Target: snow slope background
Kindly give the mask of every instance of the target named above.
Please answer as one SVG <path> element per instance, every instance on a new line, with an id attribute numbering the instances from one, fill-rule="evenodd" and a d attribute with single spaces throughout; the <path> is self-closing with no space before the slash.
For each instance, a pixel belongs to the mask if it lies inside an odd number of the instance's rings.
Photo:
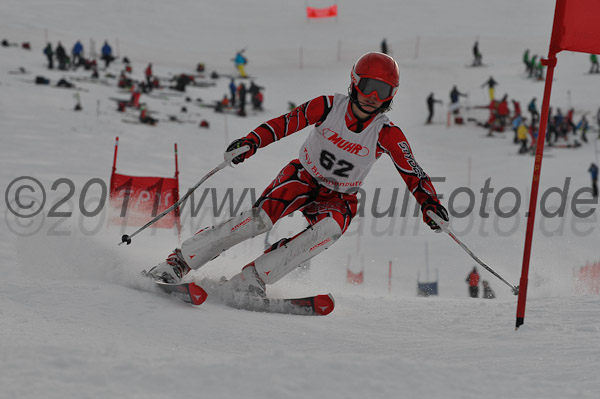
<path id="1" fill-rule="evenodd" d="M 304 12 L 306 2 L 258 1 L 73 1 L 49 2 L 4 0 L 0 5 L 0 35 L 12 42 L 31 41 L 32 51 L 0 47 L 0 129 L 2 133 L 0 185 L 6 193 L 12 181 L 24 175 L 36 178 L 47 191 L 46 205 L 37 218 L 16 218 L 2 202 L 0 310 L 0 397 L 96 398 L 101 397 L 185 398 L 191 395 L 218 398 L 391 397 L 472 398 L 482 397 L 595 398 L 599 393 L 600 329 L 598 296 L 579 294 L 573 274 L 578 267 L 599 259 L 597 204 L 584 192 L 578 210 L 595 210 L 589 218 L 577 218 L 570 207 L 577 190 L 589 186 L 588 164 L 598 160 L 596 139 L 577 149 L 547 149 L 544 157 L 540 195 L 559 187 L 566 195 L 551 194 L 545 199 L 549 211 L 566 201 L 564 218 L 536 218 L 525 326 L 514 333 L 516 299 L 505 285 L 480 268 L 497 295 L 497 300 L 468 299 L 465 278 L 474 263 L 447 235 L 431 233 L 418 216 L 400 217 L 405 187 L 389 159 L 382 157 L 366 180 L 364 217 L 357 218 L 341 241 L 313 261 L 307 274 L 294 273 L 269 288 L 269 296 L 282 297 L 332 292 L 337 309 L 328 317 L 312 318 L 252 313 L 230 309 L 212 302 L 195 309 L 159 294 L 138 273 L 163 259 L 179 243 L 174 232 L 149 230 L 136 237 L 132 246 L 116 246 L 124 230 L 106 226 L 107 210 L 92 219 L 81 214 L 79 199 L 91 210 L 102 196 L 98 184 L 82 195 L 85 184 L 96 177 L 109 182 L 115 136 L 121 137 L 117 170 L 128 175 L 173 175 L 173 143 L 179 143 L 180 188 L 184 191 L 220 162 L 225 145 L 265 121 L 286 111 L 288 102 L 301 103 L 321 94 L 346 93 L 351 65 L 363 53 L 377 49 L 385 36 L 401 69 L 401 85 L 389 118 L 405 131 L 419 163 L 430 176 L 445 180 L 435 184 L 445 198 L 467 186 L 476 195 L 472 213 L 451 219 L 454 231 L 475 253 L 512 284 L 519 283 L 533 156 L 519 156 L 510 131 L 493 139 L 475 125 L 445 127 L 447 95 L 453 85 L 470 95 L 464 102 L 471 107 L 487 103 L 487 91 L 480 86 L 492 75 L 499 83 L 495 93 L 520 100 L 523 110 L 533 96 L 541 103 L 544 83 L 526 79 L 521 58 L 524 49 L 543 56 L 547 51 L 554 9 L 550 1 L 492 3 L 470 0 L 450 2 L 428 0 L 395 2 L 346 0 L 339 3 L 338 19 L 307 22 Z M 42 51 L 46 38 L 69 49 L 80 38 L 88 51 L 92 38 L 98 50 L 105 39 L 132 61 L 133 77 L 141 79 L 148 61 L 158 76 L 194 71 L 197 63 L 204 62 L 208 72 L 234 73 L 231 59 L 236 51 L 246 47 L 247 70 L 265 90 L 265 112 L 245 118 L 216 114 L 175 97 L 141 99 L 164 120 L 169 114 L 196 121 L 208 119 L 211 129 L 162 121 L 155 127 L 123 123 L 110 96 L 128 97 L 114 86 L 78 83 L 83 111 L 73 113 L 75 91 L 31 84 L 37 74 L 56 80 L 90 73 L 47 71 Z M 264 149 L 243 165 L 221 171 L 206 183 L 222 200 L 228 187 L 239 197 L 244 187 L 260 192 L 298 151 L 308 129 Z M 551 105 L 576 111 L 576 120 L 585 112 L 594 126 L 600 77 L 588 74 L 587 54 L 560 53 Z M 188 277 L 192 279 L 229 277 L 263 251 L 263 236 L 236 247 Z M 212 214 L 213 204 L 207 200 L 195 216 L 183 213 L 183 238 L 227 216 Z M 228 79 L 219 79 L 214 88 L 188 88 L 188 96 L 210 102 L 227 94 Z M 305 225 L 301 216 L 280 220 L 269 239 L 293 235 Z M 425 97 L 432 91 L 445 102 L 436 109 L 436 124 L 425 126 Z M 416 298 L 416 280 L 439 280 L 439 297 Z M 498 199 L 497 208 L 519 210 L 512 218 L 499 218 L 493 208 L 499 191 L 513 186 L 519 192 L 520 204 L 509 193 Z M 360 271 L 364 257 L 365 283 L 359 286 L 345 284 L 346 267 Z M 476 38 L 484 57 L 485 68 L 467 68 Z M 374 217 L 372 208 L 385 213 L 397 187 L 396 216 Z M 457 195 L 452 208 L 460 213 L 467 205 L 465 195 Z M 482 189 L 488 179 L 492 191 L 482 212 Z M 70 217 L 48 217 L 53 206 L 60 212 L 73 212 Z M 117 75 L 123 65 L 119 60 L 107 70 Z M 61 178 L 73 181 L 74 193 L 64 204 L 70 188 Z M 485 112 L 469 111 L 466 116 L 485 119 Z M 388 265 L 391 260 L 394 274 L 388 291 Z M 21 66 L 32 72 L 27 75 L 10 74 Z M 325 7 L 328 1 L 308 1 L 310 6 Z M 25 200 L 40 199 L 35 195 L 24 190 Z"/>

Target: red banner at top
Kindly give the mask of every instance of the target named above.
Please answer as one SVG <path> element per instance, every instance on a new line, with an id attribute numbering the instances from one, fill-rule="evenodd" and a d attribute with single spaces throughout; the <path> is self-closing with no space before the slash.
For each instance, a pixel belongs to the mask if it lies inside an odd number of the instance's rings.
<path id="1" fill-rule="evenodd" d="M 332 6 L 325 8 L 320 8 L 306 7 L 307 17 L 308 18 L 323 18 L 336 17 L 337 15 L 337 5 L 332 5 Z"/>
<path id="2" fill-rule="evenodd" d="M 557 0 L 550 48 L 550 52 L 555 54 L 562 50 L 567 50 L 588 53 L 600 53 L 600 0 Z"/>

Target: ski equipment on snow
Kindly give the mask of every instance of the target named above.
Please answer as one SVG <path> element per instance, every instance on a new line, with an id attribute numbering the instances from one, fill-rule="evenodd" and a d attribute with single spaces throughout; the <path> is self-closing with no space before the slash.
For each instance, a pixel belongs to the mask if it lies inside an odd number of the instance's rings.
<path id="1" fill-rule="evenodd" d="M 172 284 L 156 280 L 154 280 L 159 288 L 166 293 L 174 296 L 184 301 L 193 305 L 200 305 L 207 299 L 208 295 L 206 291 L 201 287 L 192 282 L 190 283 L 180 283 Z"/>
<path id="2" fill-rule="evenodd" d="M 267 298 L 254 295 L 242 294 L 244 295 L 237 295 L 233 298 L 225 299 L 221 298 L 220 302 L 229 307 L 243 310 L 259 312 L 310 316 L 327 315 L 333 311 L 335 304 L 332 294 L 326 294 L 311 296 L 300 298 Z M 203 288 L 194 282 L 172 284 L 154 280 L 158 287 L 164 292 L 192 305 L 198 306 L 205 302 L 209 296 L 213 297 Z M 219 295 L 215 294 L 214 297 L 219 298 Z"/>

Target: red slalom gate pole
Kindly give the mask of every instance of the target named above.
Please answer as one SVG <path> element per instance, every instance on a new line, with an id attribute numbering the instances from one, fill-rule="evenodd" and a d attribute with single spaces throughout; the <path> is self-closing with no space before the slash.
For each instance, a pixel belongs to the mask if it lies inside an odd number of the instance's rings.
<path id="1" fill-rule="evenodd" d="M 545 140 L 551 92 L 554 70 L 557 61 L 555 53 L 550 53 L 548 59 L 542 59 L 542 64 L 548 66 L 545 85 L 536 149 L 532 183 L 529 206 L 523 259 L 521 276 L 519 286 L 519 291 L 516 316 L 516 321 L 515 330 L 517 330 L 524 322 L 528 283 L 528 277 L 532 244 L 532 239 L 535 221 L 535 216 L 537 205 L 537 201 Z"/>

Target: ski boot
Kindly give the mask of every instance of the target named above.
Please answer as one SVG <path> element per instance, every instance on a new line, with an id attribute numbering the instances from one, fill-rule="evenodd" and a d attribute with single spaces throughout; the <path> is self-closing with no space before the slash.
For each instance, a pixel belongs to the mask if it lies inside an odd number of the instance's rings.
<path id="1" fill-rule="evenodd" d="M 172 284 L 179 283 L 183 277 L 191 270 L 185 261 L 179 249 L 175 249 L 175 251 L 169 255 L 165 261 L 154 267 L 144 274 L 156 280 Z"/>
<path id="2" fill-rule="evenodd" d="M 241 272 L 233 276 L 230 280 L 226 281 L 221 280 L 224 286 L 230 289 L 234 294 L 241 293 L 251 296 L 265 298 L 266 296 L 266 287 L 264 282 L 259 276 L 253 263 L 251 263 L 244 267 Z"/>

